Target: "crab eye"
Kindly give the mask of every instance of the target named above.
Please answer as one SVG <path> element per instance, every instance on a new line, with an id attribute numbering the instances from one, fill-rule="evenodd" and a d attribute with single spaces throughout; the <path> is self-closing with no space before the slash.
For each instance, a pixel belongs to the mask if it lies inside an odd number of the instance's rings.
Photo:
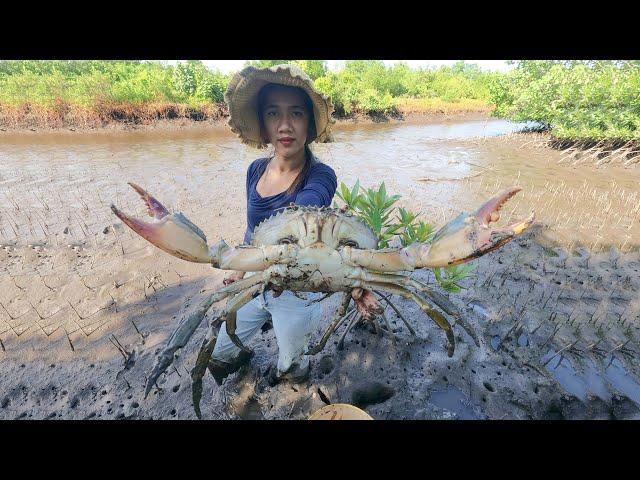
<path id="1" fill-rule="evenodd" d="M 293 244 L 297 243 L 298 240 L 294 237 L 292 236 L 288 236 L 290 237 L 285 237 L 279 240 L 278 243 L 279 244 Z"/>
<path id="2" fill-rule="evenodd" d="M 339 243 L 339 245 L 344 247 L 345 246 L 356 248 L 358 248 L 359 247 L 357 242 L 352 240 L 341 240 Z"/>

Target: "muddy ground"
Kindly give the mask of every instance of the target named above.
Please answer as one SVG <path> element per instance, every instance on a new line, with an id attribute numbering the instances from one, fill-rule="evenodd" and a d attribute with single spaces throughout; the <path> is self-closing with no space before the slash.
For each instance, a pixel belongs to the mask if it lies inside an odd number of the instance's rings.
<path id="1" fill-rule="evenodd" d="M 151 153 L 139 162 L 133 157 L 146 148 L 144 144 L 75 147 L 67 158 L 54 149 L 46 166 L 40 163 L 47 149 L 3 150 L 5 163 L 0 181 L 3 186 L 0 261 L 0 419 L 106 419 L 113 418 L 194 419 L 189 373 L 207 327 L 204 322 L 147 399 L 143 388 L 157 352 L 183 316 L 191 312 L 207 293 L 220 286 L 224 274 L 207 266 L 188 263 L 165 254 L 134 235 L 109 213 L 110 201 L 141 217 L 145 211 L 125 181 L 142 183 L 169 207 L 185 211 L 213 240 L 222 235 L 231 243 L 239 242 L 244 232 L 244 172 L 257 152 L 232 143 L 234 161 L 211 162 L 211 149 L 187 140 L 175 148 L 192 150 L 173 165 L 156 159 Z M 460 309 L 462 321 L 455 326 L 457 345 L 454 357 L 447 357 L 445 335 L 411 302 L 395 296 L 391 299 L 415 329 L 414 337 L 389 307 L 385 312 L 395 333 L 374 334 L 367 326 L 356 327 L 346 336 L 342 350 L 336 345 L 345 328 L 344 324 L 312 361 L 311 379 L 301 385 L 269 383 L 268 372 L 278 357 L 273 329 L 264 328 L 248 345 L 256 352 L 249 364 L 218 387 L 209 375 L 205 377 L 202 410 L 204 419 L 304 419 L 327 402 L 360 403 L 374 419 L 640 419 L 640 392 L 638 356 L 640 257 L 635 235 L 625 242 L 619 235 L 609 238 L 605 232 L 636 232 L 637 221 L 624 215 L 630 192 L 618 185 L 618 196 L 606 197 L 608 204 L 621 207 L 598 238 L 583 234 L 577 242 L 570 219 L 553 224 L 553 218 L 562 218 L 560 210 L 544 215 L 533 230 L 500 250 L 476 261 L 475 275 L 463 282 L 464 291 L 447 296 Z M 450 181 L 414 183 L 401 178 L 388 178 L 389 191 L 401 193 L 406 205 L 443 220 L 477 202 L 477 198 L 424 196 Z M 363 173 L 358 165 L 337 154 L 324 156 L 346 182 Z M 331 319 L 338 301 L 338 294 L 324 301 L 325 318 L 312 341 L 317 341 Z M 486 197 L 500 187 L 492 178 L 476 189 L 477 197 Z M 537 158 L 521 141 L 511 140 L 522 156 Z M 436 286 L 431 272 L 420 271 L 415 277 Z M 500 151 L 505 141 L 481 142 Z M 531 207 L 525 202 L 511 214 L 517 216 Z M 541 199 L 531 190 L 526 196 L 534 203 Z M 222 305 L 215 305 L 208 315 L 209 320 Z M 344 141 L 344 152 L 354 148 Z M 632 168 L 625 175 L 638 175 Z"/>

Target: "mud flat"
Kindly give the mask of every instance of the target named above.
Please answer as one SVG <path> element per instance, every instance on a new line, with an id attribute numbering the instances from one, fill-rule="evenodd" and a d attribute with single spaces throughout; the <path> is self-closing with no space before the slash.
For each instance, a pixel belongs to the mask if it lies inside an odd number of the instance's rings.
<path id="1" fill-rule="evenodd" d="M 465 281 L 465 291 L 449 296 L 462 312 L 466 325 L 456 324 L 457 347 L 453 358 L 447 358 L 443 333 L 410 302 L 394 297 L 394 302 L 417 331 L 414 338 L 391 309 L 386 311 L 395 334 L 375 335 L 365 327 L 351 330 L 341 350 L 336 347 L 344 325 L 313 360 L 311 379 L 302 385 L 268 384 L 268 372 L 278 356 L 272 328 L 258 333 L 249 345 L 256 352 L 250 363 L 219 387 L 207 375 L 201 408 L 204 418 L 303 419 L 328 401 L 346 403 L 374 395 L 365 408 L 375 419 L 640 418 L 640 392 L 638 354 L 640 246 L 638 242 L 637 188 L 640 172 L 634 167 L 565 164 L 557 151 L 530 146 L 524 137 L 469 136 L 468 131 L 489 132 L 496 124 L 462 123 L 376 125 L 337 129 L 335 143 L 316 146 L 316 153 L 336 170 L 339 179 L 350 185 L 358 178 L 367 187 L 385 179 L 388 191 L 402 195 L 401 203 L 439 225 L 507 185 L 520 184 L 524 189 L 505 213 L 503 221 L 537 210 L 538 225 L 522 238 L 475 262 L 475 275 Z M 138 418 L 171 419 L 196 418 L 191 404 L 190 371 L 206 328 L 204 323 L 146 400 L 143 388 L 155 355 L 182 316 L 189 313 L 207 293 L 221 285 L 223 272 L 170 257 L 134 235 L 110 213 L 109 203 L 142 217 L 145 209 L 126 181 L 140 183 L 172 209 L 183 210 L 213 241 L 222 236 L 230 243 L 241 242 L 244 226 L 244 174 L 249 163 L 263 153 L 241 145 L 221 130 L 219 135 L 209 132 L 136 132 L 105 135 L 15 137 L 0 148 L 0 418 Z M 337 295 L 323 302 L 326 316 L 313 341 L 318 340 L 337 306 Z M 416 278 L 434 284 L 433 274 L 422 270 Z"/>

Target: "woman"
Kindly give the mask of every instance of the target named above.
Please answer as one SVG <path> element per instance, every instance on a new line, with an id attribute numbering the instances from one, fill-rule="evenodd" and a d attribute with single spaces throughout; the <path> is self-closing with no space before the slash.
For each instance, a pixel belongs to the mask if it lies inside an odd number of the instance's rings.
<path id="1" fill-rule="evenodd" d="M 329 206 L 337 187 L 336 175 L 332 168 L 318 161 L 309 148 L 310 142 L 327 138 L 331 121 L 332 105 L 330 99 L 316 91 L 310 78 L 296 66 L 280 65 L 262 69 L 247 67 L 233 77 L 225 94 L 230 114 L 229 125 L 244 143 L 261 148 L 270 143 L 274 148 L 271 156 L 255 160 L 248 168 L 246 180 L 247 208 L 247 227 L 243 242 L 250 243 L 255 226 L 291 203 L 309 206 Z M 309 358 L 304 354 L 321 312 L 318 302 L 310 306 L 310 300 L 316 299 L 319 294 L 308 294 L 306 300 L 286 290 L 279 295 L 270 292 L 256 297 L 237 312 L 236 333 L 244 345 L 271 316 L 279 350 L 277 369 L 274 380 L 286 379 L 297 383 L 308 379 L 310 368 Z M 221 326 L 209 369 L 219 385 L 228 374 L 236 370 L 250 358 L 232 342 L 226 332 L 226 325 Z M 243 278 L 245 272 L 233 272 L 225 278 L 224 283 L 228 284 Z"/>

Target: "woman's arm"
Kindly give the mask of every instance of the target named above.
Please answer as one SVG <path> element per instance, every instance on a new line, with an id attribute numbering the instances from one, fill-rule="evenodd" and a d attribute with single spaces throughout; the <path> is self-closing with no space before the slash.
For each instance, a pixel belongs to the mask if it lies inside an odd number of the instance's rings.
<path id="1" fill-rule="evenodd" d="M 257 159 L 250 164 L 247 169 L 246 180 L 245 185 L 245 189 L 247 201 L 247 217 L 248 215 L 248 201 L 251 182 L 256 172 L 256 169 L 261 159 Z M 245 276 L 246 272 L 238 271 L 230 271 L 225 277 L 222 284 L 226 285 L 230 284 L 241 279 Z M 243 241 L 244 244 L 249 244 L 251 239 L 251 233 L 247 225 L 244 236 Z M 248 224 L 248 217 L 247 222 Z"/>

